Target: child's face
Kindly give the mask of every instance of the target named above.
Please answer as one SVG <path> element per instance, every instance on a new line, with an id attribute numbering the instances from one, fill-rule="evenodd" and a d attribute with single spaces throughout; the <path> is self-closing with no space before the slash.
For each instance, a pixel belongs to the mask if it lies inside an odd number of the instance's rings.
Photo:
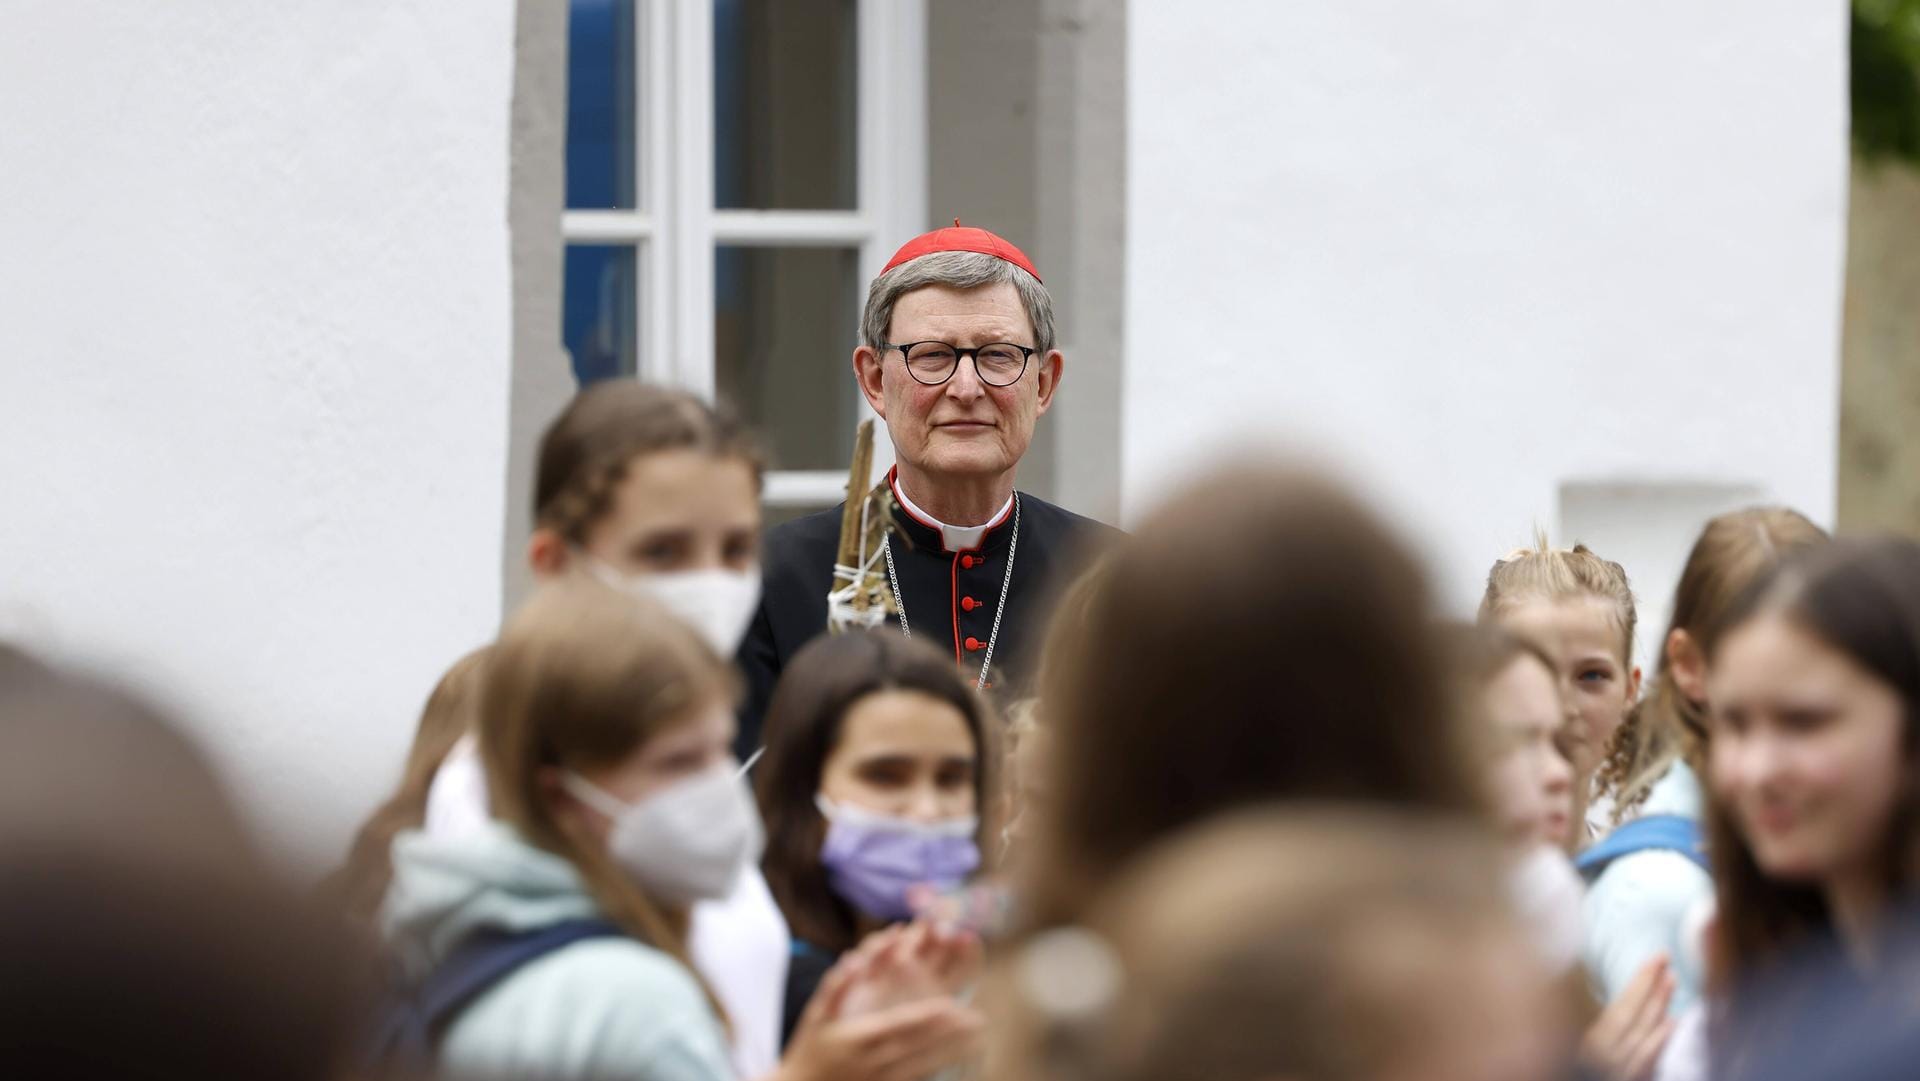
<path id="1" fill-rule="evenodd" d="M 976 815 L 977 748 L 965 716 L 956 706 L 925 693 L 911 690 L 882 690 L 861 698 L 847 711 L 838 738 L 823 765 L 820 794 L 834 804 L 850 805 L 878 814 L 931 823 Z"/>
<path id="2" fill-rule="evenodd" d="M 1568 728 L 1569 751 L 1578 784 L 1585 786 L 1597 771 L 1611 739 L 1625 719 L 1638 694 L 1640 671 L 1627 665 L 1622 629 L 1615 606 L 1603 597 L 1582 597 L 1524 602 L 1505 613 L 1499 621 L 1505 628 L 1536 643 L 1554 660 L 1561 689 L 1575 720 Z"/>
<path id="3" fill-rule="evenodd" d="M 1725 803 L 1760 868 L 1770 876 L 1811 882 L 1861 872 L 1876 860 L 1904 786 L 1904 705 L 1897 691 L 1843 653 L 1778 616 L 1764 616 L 1729 633 L 1708 674 L 1711 726 L 1709 777 L 1716 794 Z"/>
<path id="4" fill-rule="evenodd" d="M 618 762 L 601 768 L 579 770 L 583 778 L 624 803 L 635 804 L 680 783 L 733 764 L 732 745 L 737 724 L 730 701 L 722 697 L 711 699 L 689 714 L 689 719 L 670 726 L 651 737 Z M 587 812 L 587 827 L 603 841 L 614 823 L 599 812 Z"/>
<path id="5" fill-rule="evenodd" d="M 1532 656 L 1522 654 L 1487 684 L 1483 702 L 1484 715 L 1493 730 L 1495 755 L 1487 771 L 1498 822 L 1506 835 L 1521 844 L 1548 844 L 1562 848 L 1569 842 L 1574 808 L 1572 767 L 1556 745 L 1556 737 L 1566 720 L 1554 673 Z"/>
<path id="6" fill-rule="evenodd" d="M 588 528 L 583 547 L 587 553 L 622 575 L 648 575 L 707 570 L 753 571 L 759 560 L 761 512 L 752 469 L 740 459 L 715 457 L 699 450 L 681 449 L 646 454 L 634 460 L 616 490 L 608 513 Z"/>

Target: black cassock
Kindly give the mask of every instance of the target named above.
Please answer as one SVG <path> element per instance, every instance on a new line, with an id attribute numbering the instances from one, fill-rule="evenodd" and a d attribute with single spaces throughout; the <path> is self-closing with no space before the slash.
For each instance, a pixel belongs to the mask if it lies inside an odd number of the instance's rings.
<path id="1" fill-rule="evenodd" d="M 1029 690 L 1054 599 L 1087 564 L 1088 557 L 1119 531 L 1023 493 L 1016 495 L 1017 510 L 987 532 L 976 549 L 952 552 L 943 546 L 941 531 L 897 507 L 893 513 L 902 531 L 891 539 L 900 596 L 914 639 L 952 653 L 968 679 L 976 679 L 991 638 L 1012 551 L 1012 573 L 987 682 L 1001 702 Z M 843 511 L 837 508 L 786 522 L 767 532 L 763 556 L 763 598 L 738 655 L 748 685 L 736 747 L 743 760 L 760 746 L 764 715 L 774 686 L 788 661 L 809 641 L 826 632 L 828 592 L 832 589 Z M 879 633 L 900 633 L 897 620 L 890 617 Z M 1016 516 L 1019 538 L 1014 547 Z"/>

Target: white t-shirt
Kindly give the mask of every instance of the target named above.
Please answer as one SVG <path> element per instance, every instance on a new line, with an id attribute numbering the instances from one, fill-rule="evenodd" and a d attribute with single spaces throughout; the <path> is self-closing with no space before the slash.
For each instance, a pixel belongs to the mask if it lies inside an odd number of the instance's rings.
<path id="1" fill-rule="evenodd" d="M 1713 906 L 1713 882 L 1710 874 L 1681 852 L 1656 849 L 1632 853 L 1615 860 L 1590 884 L 1583 909 L 1587 931 L 1583 957 L 1602 1001 L 1610 1001 L 1622 993 L 1642 966 L 1657 953 L 1667 955 L 1676 984 L 1668 1016 L 1678 1018 L 1696 1001 L 1704 984 L 1703 955 L 1698 947 L 1700 933 Z M 1686 764 L 1676 762 L 1629 821 L 1644 816 L 1673 815 L 1698 821 L 1702 804 L 1698 782 Z"/>
<path id="2" fill-rule="evenodd" d="M 758 1078 L 772 1071 L 778 1063 L 786 979 L 791 955 L 791 933 L 758 867 L 746 868 L 729 897 L 693 906 L 688 947 L 693 963 L 727 1011 L 732 1027 L 731 1059 L 740 1078 Z M 476 738 L 469 733 L 456 744 L 438 770 L 429 789 L 424 829 L 430 835 L 454 838 L 478 831 L 490 821 L 489 801 Z"/>

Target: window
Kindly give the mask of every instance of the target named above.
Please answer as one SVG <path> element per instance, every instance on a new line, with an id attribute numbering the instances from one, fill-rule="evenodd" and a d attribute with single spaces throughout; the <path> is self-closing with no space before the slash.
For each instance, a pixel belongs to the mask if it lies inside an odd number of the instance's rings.
<path id="1" fill-rule="evenodd" d="M 866 285 L 901 241 L 925 227 L 925 0 L 573 0 L 570 34 L 563 336 L 581 383 L 626 373 L 725 399 L 745 414 L 770 447 L 767 503 L 776 509 L 831 505 L 841 498 L 854 427 L 868 413 L 847 370 Z"/>

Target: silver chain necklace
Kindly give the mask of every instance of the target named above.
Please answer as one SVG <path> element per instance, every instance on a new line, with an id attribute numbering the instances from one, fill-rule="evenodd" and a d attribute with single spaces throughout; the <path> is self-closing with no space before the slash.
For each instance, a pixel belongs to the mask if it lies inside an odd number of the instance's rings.
<path id="1" fill-rule="evenodd" d="M 975 682 L 982 689 L 989 687 L 988 679 L 1012 577 L 1019 536 L 1020 505 L 1017 492 L 1014 496 L 1013 531 L 1002 586 L 982 665 Z M 898 612 L 902 633 L 907 639 L 912 637 L 903 596 L 898 581 L 894 557 L 891 549 L 890 534 L 883 541 L 883 549 L 890 583 Z"/>

